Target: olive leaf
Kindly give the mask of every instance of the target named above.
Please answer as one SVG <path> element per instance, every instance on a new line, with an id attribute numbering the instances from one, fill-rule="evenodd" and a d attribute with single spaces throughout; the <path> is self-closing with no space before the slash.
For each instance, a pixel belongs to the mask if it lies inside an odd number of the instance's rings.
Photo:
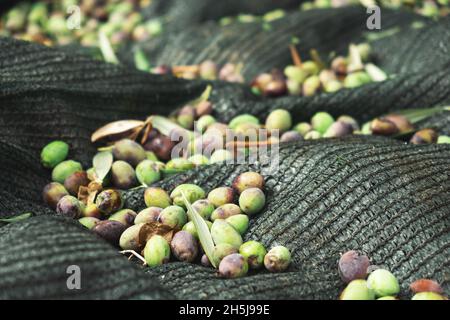
<path id="1" fill-rule="evenodd" d="M 188 105 L 196 106 L 196 105 L 200 103 L 208 100 L 212 91 L 212 86 L 210 85 L 208 85 L 201 95 L 200 96 L 200 97 L 189 102 Z"/>
<path id="2" fill-rule="evenodd" d="M 140 131 L 144 127 L 145 123 L 144 121 L 136 120 L 120 120 L 113 122 L 109 123 L 102 127 L 98 129 L 92 134 L 91 138 L 91 142 L 96 142 L 102 139 L 109 138 L 113 141 L 115 137 L 122 136 L 132 135 L 135 131 Z"/>
<path id="3" fill-rule="evenodd" d="M 93 166 L 96 176 L 96 180 L 102 182 L 109 172 L 112 166 L 113 160 L 113 156 L 111 152 L 107 151 L 103 151 L 96 154 L 93 159 Z"/>
<path id="4" fill-rule="evenodd" d="M 353 44 L 349 44 L 349 60 L 348 69 L 350 72 L 362 70 L 364 69 L 364 66 L 362 62 L 362 59 L 357 46 Z"/>
<path id="5" fill-rule="evenodd" d="M 388 77 L 386 73 L 378 67 L 375 65 L 371 63 L 367 63 L 365 66 L 365 70 L 372 80 L 376 82 L 380 82 L 386 80 Z"/>
<path id="6" fill-rule="evenodd" d="M 2 218 L 1 217 L 0 222 L 5 223 L 13 223 L 28 219 L 29 218 L 32 216 L 32 213 L 24 213 L 19 215 L 7 218 Z"/>
<path id="7" fill-rule="evenodd" d="M 138 70 L 145 71 L 150 71 L 151 65 L 146 56 L 144 52 L 139 47 L 134 53 L 134 59 L 135 65 Z"/>
<path id="8" fill-rule="evenodd" d="M 200 242 L 204 251 L 213 267 L 217 268 L 215 261 L 213 257 L 214 247 L 214 243 L 209 229 L 206 223 L 199 213 L 195 210 L 187 199 L 185 192 L 181 191 L 182 198 L 185 205 L 187 209 L 187 213 L 189 217 L 193 222 L 198 234 Z"/>
<path id="9" fill-rule="evenodd" d="M 151 116 L 150 118 L 150 122 L 153 128 L 154 128 L 164 135 L 170 137 L 171 133 L 175 130 L 176 130 L 181 133 L 185 133 L 189 136 L 193 135 L 193 132 L 190 131 L 180 126 L 167 118 L 163 116 Z"/>
<path id="10" fill-rule="evenodd" d="M 115 64 L 119 64 L 119 60 L 115 54 L 110 42 L 107 36 L 103 31 L 99 31 L 98 37 L 99 39 L 99 46 L 102 53 L 103 57 L 106 62 Z"/>
<path id="11" fill-rule="evenodd" d="M 394 112 L 392 112 L 401 115 L 407 118 L 413 124 L 432 116 L 437 113 L 444 111 L 448 111 L 450 110 L 450 106 L 440 106 L 431 108 L 415 109 L 401 110 Z"/>

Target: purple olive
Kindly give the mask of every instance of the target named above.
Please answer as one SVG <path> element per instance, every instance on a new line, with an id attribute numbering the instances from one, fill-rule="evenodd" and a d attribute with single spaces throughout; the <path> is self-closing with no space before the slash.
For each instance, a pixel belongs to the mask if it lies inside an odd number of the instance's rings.
<path id="1" fill-rule="evenodd" d="M 199 251 L 198 249 L 198 245 L 197 241 L 192 234 L 186 231 L 178 231 L 174 236 L 170 244 L 173 255 L 180 261 L 186 262 L 190 262 L 194 261 L 197 256 Z"/>
<path id="2" fill-rule="evenodd" d="M 122 234 L 127 228 L 125 225 L 117 221 L 110 220 L 106 220 L 98 223 L 93 227 L 92 231 L 98 235 L 106 241 L 112 245 L 118 247 L 119 245 L 120 238 Z"/>
<path id="3" fill-rule="evenodd" d="M 365 279 L 367 275 L 367 270 L 370 264 L 369 258 L 365 255 L 359 253 L 356 251 L 352 250 L 343 254 L 340 259 L 338 265 L 338 269 L 342 280 L 346 283 L 350 282 L 357 279 Z"/>

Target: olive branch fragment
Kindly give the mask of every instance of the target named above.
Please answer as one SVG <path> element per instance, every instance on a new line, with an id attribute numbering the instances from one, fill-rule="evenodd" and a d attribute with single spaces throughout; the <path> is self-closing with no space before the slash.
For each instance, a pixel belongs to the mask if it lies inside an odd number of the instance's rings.
<path id="1" fill-rule="evenodd" d="M 143 262 L 143 266 L 146 266 L 147 264 L 147 263 L 144 257 L 136 252 L 137 251 L 131 250 L 122 250 L 124 251 L 119 251 L 119 253 L 124 254 L 130 254 L 128 258 L 128 260 L 131 260 L 132 257 L 135 257 L 139 259 L 139 260 Z"/>

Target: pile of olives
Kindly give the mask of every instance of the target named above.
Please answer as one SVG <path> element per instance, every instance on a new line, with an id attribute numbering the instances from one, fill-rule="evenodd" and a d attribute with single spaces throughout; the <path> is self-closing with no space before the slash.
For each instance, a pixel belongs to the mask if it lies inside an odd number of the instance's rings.
<path id="1" fill-rule="evenodd" d="M 352 250 L 343 254 L 340 259 L 338 265 L 338 269 L 342 280 L 347 286 L 342 292 L 339 298 L 341 300 L 398 300 L 397 296 L 400 292 L 400 287 L 397 279 L 390 271 L 370 265 L 370 261 L 367 256 L 354 250 Z M 427 279 L 421 279 L 414 282 L 409 286 L 414 295 L 411 300 L 447 300 L 440 285 L 435 281 Z"/>
<path id="2" fill-rule="evenodd" d="M 371 48 L 369 44 L 364 43 L 357 45 L 350 45 L 348 57 L 338 56 L 332 59 L 327 67 L 315 53 L 314 59 L 302 62 L 295 48 L 290 48 L 296 65 L 289 65 L 282 71 L 275 69 L 271 72 L 266 72 L 259 75 L 251 81 L 251 87 L 254 94 L 272 97 L 288 95 L 297 95 L 310 96 L 322 92 L 335 92 L 343 88 L 354 88 L 371 82 L 384 80 L 388 77 L 383 71 L 370 62 L 371 56 Z M 169 67 L 165 66 L 160 66 L 150 70 L 154 73 L 159 74 L 171 73 L 175 76 L 187 79 L 219 80 L 242 83 L 245 81 L 241 74 L 242 64 L 227 63 L 221 68 L 211 60 L 206 60 L 198 65 Z"/>
<path id="3" fill-rule="evenodd" d="M 0 18 L 0 36 L 12 36 L 24 40 L 32 41 L 47 45 L 65 45 L 76 43 L 89 47 L 97 47 L 99 43 L 98 32 L 103 32 L 109 39 L 113 47 L 117 47 L 128 40 L 139 42 L 147 40 L 162 33 L 162 23 L 157 19 L 145 20 L 142 14 L 143 9 L 150 5 L 151 0 L 132 0 L 128 1 L 114 0 L 63 0 L 50 3 L 42 1 L 32 4 L 24 2 L 12 8 Z"/>
<path id="4" fill-rule="evenodd" d="M 137 181 L 144 185 L 151 184 L 160 178 L 156 161 L 147 159 L 147 155 L 142 146 L 132 140 L 121 140 L 114 145 L 112 153 L 115 160 L 110 167 L 109 178 L 100 182 L 95 169 L 83 170 L 80 163 L 72 160 L 66 160 L 69 150 L 68 145 L 61 141 L 53 141 L 42 150 L 41 157 L 43 165 L 52 169 L 52 182 L 45 187 L 43 193 L 44 201 L 59 214 L 75 219 L 114 246 L 120 247 L 127 252 L 142 253 L 147 266 L 155 266 L 169 262 L 171 255 L 179 261 L 190 262 L 197 261 L 206 266 L 218 266 L 219 275 L 228 278 L 242 277 L 251 269 L 260 269 L 263 265 L 271 272 L 281 272 L 288 268 L 291 258 L 289 250 L 282 246 L 275 246 L 268 253 L 261 243 L 254 241 L 243 242 L 242 238 L 249 225 L 249 217 L 258 213 L 264 208 L 266 201 L 264 192 L 265 180 L 258 172 L 245 172 L 236 177 L 231 187 L 219 187 L 212 190 L 207 194 L 201 187 L 193 184 L 183 184 L 176 187 L 170 194 L 158 187 L 147 187 L 143 195 L 146 208 L 138 213 L 130 209 L 124 208 L 123 190 L 135 186 Z M 194 222 L 190 220 L 182 194 L 192 204 L 192 208 L 206 223 L 215 246 L 212 256 L 201 255 L 202 249 Z M 82 197 L 81 187 L 89 190 L 89 198 Z M 165 232 L 154 231 L 154 227 Z M 114 188 L 106 188 L 110 183 Z"/>

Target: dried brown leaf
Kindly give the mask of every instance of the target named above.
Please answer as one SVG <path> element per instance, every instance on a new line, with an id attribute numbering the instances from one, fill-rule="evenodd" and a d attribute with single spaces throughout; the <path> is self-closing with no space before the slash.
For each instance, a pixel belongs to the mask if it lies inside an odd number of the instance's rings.
<path id="1" fill-rule="evenodd" d="M 78 199 L 86 205 L 93 204 L 95 201 L 96 196 L 102 189 L 102 184 L 98 182 L 94 181 L 91 181 L 88 186 L 80 186 L 79 189 L 78 195 Z"/>
<path id="2" fill-rule="evenodd" d="M 139 246 L 145 247 L 146 242 L 154 235 L 159 235 L 163 237 L 168 243 L 170 243 L 174 235 L 177 230 L 167 225 L 157 222 L 151 222 L 144 224 L 141 228 L 139 232 Z"/>
<path id="3" fill-rule="evenodd" d="M 98 129 L 92 134 L 91 138 L 91 142 L 95 142 L 103 139 L 114 140 L 120 136 L 127 136 L 138 135 L 141 129 L 144 127 L 145 123 L 144 121 L 136 120 L 122 120 L 118 121 L 112 122 Z"/>

